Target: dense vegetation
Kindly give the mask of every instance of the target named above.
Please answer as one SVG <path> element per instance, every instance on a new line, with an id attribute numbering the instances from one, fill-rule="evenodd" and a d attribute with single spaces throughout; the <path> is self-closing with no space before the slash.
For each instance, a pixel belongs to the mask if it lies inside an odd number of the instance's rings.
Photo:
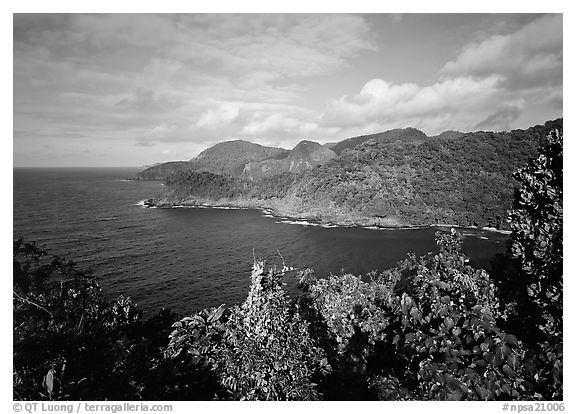
<path id="1" fill-rule="evenodd" d="M 380 133 L 365 135 L 349 138 L 339 142 L 330 148 L 339 155 L 348 149 L 352 149 L 361 144 L 370 140 L 380 143 L 401 142 L 408 143 L 417 143 L 424 142 L 427 137 L 422 131 L 414 128 L 407 128 L 403 129 L 394 129 Z"/>
<path id="2" fill-rule="evenodd" d="M 310 163 L 298 164 L 296 155 L 292 154 L 247 164 L 243 174 L 221 174 L 211 170 L 213 180 L 207 180 L 204 172 L 186 170 L 174 172 L 166 178 L 167 190 L 159 200 L 160 205 L 194 202 L 226 201 L 232 204 L 248 200 L 254 205 L 273 209 L 282 215 L 315 219 L 334 222 L 350 222 L 358 224 L 411 225 L 450 224 L 465 226 L 508 228 L 507 211 L 512 207 L 513 195 L 517 185 L 513 177 L 515 171 L 536 156 L 538 146 L 545 142 L 547 131 L 562 128 L 562 118 L 527 130 L 515 130 L 508 132 L 451 133 L 429 138 L 419 131 L 411 128 L 344 140 L 332 148 L 340 154 L 337 158 L 325 153 L 316 167 Z M 303 164 L 304 168 L 287 168 Z"/>
<path id="3" fill-rule="evenodd" d="M 562 268 L 563 255 L 562 166 L 562 130 L 552 132 L 534 160 L 514 173 L 519 185 L 508 219 L 512 230 L 507 254 L 496 261 L 490 275 L 485 270 L 472 268 L 461 250 L 462 237 L 455 231 L 436 233 L 438 251 L 418 258 L 411 254 L 395 268 L 366 276 L 342 275 L 316 279 L 311 270 L 254 263 L 250 290 L 244 304 L 207 309 L 182 319 L 166 310 L 146 321 L 127 297 L 108 302 L 91 274 L 20 240 L 14 243 L 14 399 L 246 399 L 309 400 L 313 399 L 452 400 L 559 400 L 563 399 Z M 283 279 L 296 276 L 303 294 L 290 299 L 283 290 Z"/>
<path id="4" fill-rule="evenodd" d="M 75 263 L 51 255 L 31 244 L 16 240 L 14 244 L 14 271 L 13 294 L 14 318 L 13 323 L 14 399 L 142 399 L 154 399 L 157 392 L 163 393 L 153 371 L 165 369 L 161 351 L 175 316 L 168 311 L 163 310 L 145 322 L 136 306 L 129 298 L 121 297 L 114 301 L 108 301 L 98 284 L 89 271 L 80 270 Z M 179 379 L 176 375 L 171 383 L 176 384 Z"/>
<path id="5" fill-rule="evenodd" d="M 171 175 L 179 172 L 193 170 L 188 162 L 180 161 L 175 161 L 171 162 L 168 162 L 155 165 L 146 169 L 138 174 L 135 178 L 140 180 L 159 181 L 164 180 Z"/>
<path id="6" fill-rule="evenodd" d="M 230 176 L 239 176 L 243 171 L 246 165 L 251 162 L 255 162 L 271 158 L 281 157 L 287 155 L 289 151 L 279 148 L 268 147 L 253 143 L 241 140 L 233 140 L 219 143 L 205 150 L 192 160 L 184 162 L 171 162 L 159 164 L 149 168 L 139 173 L 136 178 L 147 180 L 163 180 L 175 173 L 194 171 L 201 172 L 210 172 L 216 174 Z"/>
<path id="7" fill-rule="evenodd" d="M 305 204 L 314 205 L 318 199 L 328 200 L 342 210 L 360 210 L 367 216 L 392 216 L 407 224 L 456 223 L 463 226 L 487 226 L 502 228 L 506 221 L 507 209 L 511 207 L 514 188 L 513 172 L 535 155 L 540 139 L 521 131 L 513 131 L 509 133 L 474 133 L 463 136 L 457 140 L 431 139 L 422 144 L 398 142 L 380 143 L 370 140 L 350 151 L 344 153 L 339 159 L 324 165 L 306 175 L 299 183 L 299 194 Z"/>
<path id="8" fill-rule="evenodd" d="M 241 177 L 253 181 L 258 181 L 263 179 L 270 178 L 286 173 L 290 173 L 297 174 L 309 170 L 330 160 L 337 157 L 336 153 L 330 149 L 315 142 L 307 141 L 304 140 L 297 144 L 292 150 L 282 153 L 278 156 L 257 162 L 247 164 L 242 173 Z"/>

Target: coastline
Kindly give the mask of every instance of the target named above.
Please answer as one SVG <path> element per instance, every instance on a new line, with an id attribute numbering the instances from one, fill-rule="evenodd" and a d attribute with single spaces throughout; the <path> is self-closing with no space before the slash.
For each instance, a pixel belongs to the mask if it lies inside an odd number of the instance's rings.
<path id="1" fill-rule="evenodd" d="M 256 201 L 252 199 L 239 200 L 235 203 L 230 200 L 221 200 L 217 201 L 211 200 L 188 200 L 178 203 L 166 200 L 157 200 L 153 198 L 142 200 L 136 205 L 146 208 L 162 208 L 167 209 L 178 208 L 238 210 L 244 210 L 251 209 L 260 211 L 264 217 L 279 219 L 278 224 L 294 224 L 308 226 L 316 226 L 326 228 L 361 228 L 371 230 L 414 230 L 430 228 L 436 228 L 440 230 L 454 228 L 456 229 L 467 230 L 492 232 L 507 235 L 511 234 L 511 231 L 489 227 L 462 226 L 457 224 L 440 223 L 421 225 L 410 225 L 388 220 L 386 224 L 379 224 L 384 220 L 376 217 L 348 217 L 343 220 L 334 219 L 330 220 L 310 216 L 312 215 L 304 213 L 298 214 L 288 214 L 282 213 L 273 207 Z"/>

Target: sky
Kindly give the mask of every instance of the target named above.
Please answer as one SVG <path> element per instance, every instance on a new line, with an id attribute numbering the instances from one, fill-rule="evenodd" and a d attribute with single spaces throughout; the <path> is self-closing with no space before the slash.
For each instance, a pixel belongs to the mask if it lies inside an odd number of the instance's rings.
<path id="1" fill-rule="evenodd" d="M 563 116 L 563 19 L 561 14 L 107 14 L 13 14 L 13 163 L 15 167 L 34 166 L 143 166 L 173 160 L 188 160 L 215 143 L 239 138 L 264 145 L 291 148 L 304 139 L 325 143 L 395 128 L 415 127 L 432 136 L 446 130 L 468 131 L 525 128 Z"/>

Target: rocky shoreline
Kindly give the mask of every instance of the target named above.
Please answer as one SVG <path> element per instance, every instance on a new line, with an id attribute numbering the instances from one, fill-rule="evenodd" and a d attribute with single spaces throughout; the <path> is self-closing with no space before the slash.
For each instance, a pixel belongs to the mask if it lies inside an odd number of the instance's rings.
<path id="1" fill-rule="evenodd" d="M 227 209 L 253 209 L 260 210 L 267 217 L 272 217 L 280 220 L 284 223 L 318 226 L 329 228 L 340 227 L 351 227 L 380 230 L 409 230 L 429 228 L 448 229 L 453 228 L 495 232 L 502 234 L 510 234 L 510 231 L 488 227 L 463 226 L 456 224 L 437 223 L 424 225 L 414 225 L 403 223 L 397 220 L 379 217 L 345 216 L 325 218 L 309 213 L 296 213 L 288 214 L 262 202 L 252 199 L 230 200 L 204 200 L 190 199 L 176 202 L 163 198 L 159 199 L 149 198 L 138 203 L 146 208 L 162 208 L 166 209 L 177 208 L 204 208 Z"/>

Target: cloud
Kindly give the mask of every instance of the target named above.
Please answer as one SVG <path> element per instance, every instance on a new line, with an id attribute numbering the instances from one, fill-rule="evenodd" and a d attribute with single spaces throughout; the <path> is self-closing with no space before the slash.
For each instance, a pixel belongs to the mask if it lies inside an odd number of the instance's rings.
<path id="1" fill-rule="evenodd" d="M 15 14 L 14 19 L 13 75 L 14 144 L 18 149 L 54 142 L 54 152 L 97 145 L 100 153 L 116 146 L 129 159 L 145 153 L 148 162 L 164 148 L 200 150 L 225 139 L 244 138 L 267 144 L 281 143 L 285 146 L 301 138 L 331 141 L 369 132 L 413 125 L 431 134 L 446 129 L 469 129 L 490 124 L 502 128 L 534 125 L 533 118 L 557 114 L 562 111 L 562 17 L 557 15 L 488 19 L 481 32 L 466 25 L 474 41 L 451 53 L 443 49 L 426 77 L 410 80 L 412 71 L 399 69 L 398 65 L 413 65 L 419 57 L 405 56 L 422 26 L 404 38 L 407 47 L 386 48 L 392 34 L 411 27 L 412 15 L 286 14 L 190 14 L 185 15 L 117 14 L 49 14 L 41 15 Z M 456 32 L 444 26 L 446 40 Z M 428 67 L 429 61 L 422 62 L 422 74 Z M 515 22 L 495 27 L 497 22 Z M 426 23 L 434 26 L 434 17 Z"/>
<path id="2" fill-rule="evenodd" d="M 370 33 L 370 26 L 362 16 L 337 14 L 328 15 L 324 14 L 298 15 L 276 14 L 272 15 L 189 15 L 180 17 L 179 26 L 189 41 L 173 47 L 171 53 L 206 64 L 211 64 L 224 73 L 233 74 L 239 78 L 248 77 L 255 72 L 263 72 L 274 79 L 326 75 L 344 66 L 346 58 L 358 56 L 364 52 L 376 50 L 376 43 Z"/>
<path id="3" fill-rule="evenodd" d="M 359 93 L 344 96 L 329 103 L 319 119 L 320 127 L 334 127 L 350 131 L 354 128 L 365 130 L 369 128 L 376 130 L 389 127 L 416 126 L 428 133 L 437 133 L 446 128 L 467 130 L 486 129 L 509 130 L 520 118 L 526 122 L 528 112 L 533 117 L 539 110 L 543 117 L 562 109 L 562 15 L 545 15 L 533 20 L 509 34 L 489 35 L 485 40 L 465 45 L 454 60 L 447 62 L 440 71 L 438 80 L 429 85 L 420 85 L 413 83 L 395 83 L 380 79 L 373 79 L 365 83 Z"/>
<path id="4" fill-rule="evenodd" d="M 508 105 L 504 106 L 497 111 L 492 113 L 482 121 L 474 126 L 474 130 L 480 130 L 503 131 L 511 129 L 511 123 L 521 115 L 523 104 L 519 104 L 517 105 Z"/>
<path id="5" fill-rule="evenodd" d="M 469 44 L 464 47 L 455 59 L 445 64 L 440 73 L 445 76 L 488 76 L 497 74 L 504 77 L 509 83 L 511 88 L 517 89 L 526 88 L 533 86 L 556 85 L 562 84 L 563 43 L 562 30 L 562 15 L 557 14 L 543 16 L 529 23 L 513 33 L 502 35 L 494 35 L 481 42 Z"/>
<path id="6" fill-rule="evenodd" d="M 165 141 L 172 141 L 176 142 L 190 139 L 190 136 L 188 134 L 189 130 L 187 130 L 178 125 L 170 124 L 161 124 L 153 127 L 144 131 L 141 136 L 140 143 L 144 142 Z"/>
<path id="7" fill-rule="evenodd" d="M 137 88 L 128 96 L 120 100 L 114 104 L 115 109 L 120 112 L 127 115 L 145 115 L 145 117 L 162 115 L 162 116 L 180 108 L 181 102 L 178 97 L 174 96 L 170 93 L 166 93 L 159 95 L 150 89 L 144 88 Z"/>
<path id="8" fill-rule="evenodd" d="M 276 138 L 290 136 L 295 136 L 306 137 L 313 133 L 318 129 L 318 124 L 311 122 L 307 122 L 301 119 L 276 113 L 272 114 L 256 113 L 242 129 L 241 133 L 254 136 L 264 136 L 269 135 Z"/>
<path id="9" fill-rule="evenodd" d="M 410 120 L 415 125 L 431 127 L 439 119 L 444 119 L 448 115 L 456 125 L 471 127 L 468 118 L 470 114 L 486 111 L 492 108 L 496 97 L 501 94 L 500 84 L 502 79 L 498 76 L 491 76 L 483 79 L 477 79 L 465 77 L 444 80 L 431 85 L 422 87 L 414 83 L 394 84 L 381 79 L 374 79 L 366 83 L 358 94 L 344 96 L 337 100 L 330 103 L 320 118 L 320 125 L 326 127 L 361 127 L 367 124 L 386 125 L 394 122 Z"/>
<path id="10" fill-rule="evenodd" d="M 283 14 L 263 15 L 198 14 L 194 15 L 106 14 L 27 15 L 15 14 L 14 20 L 14 128 L 47 132 L 54 135 L 71 136 L 81 130 L 86 137 L 101 139 L 124 139 L 132 136 L 140 146 L 155 142 L 185 142 L 193 140 L 216 141 L 237 135 L 243 126 L 248 134 L 271 129 L 262 115 L 282 111 L 281 127 L 296 131 L 295 120 L 300 119 L 302 102 L 306 100 L 306 90 L 297 84 L 300 79 L 331 74 L 347 67 L 349 59 L 377 49 L 370 24 L 360 15 L 322 14 L 300 15 Z"/>
<path id="11" fill-rule="evenodd" d="M 230 103 L 226 103 L 221 105 L 215 109 L 211 109 L 201 114 L 196 124 L 197 126 L 202 127 L 207 127 L 216 126 L 224 124 L 228 124 L 238 117 L 239 114 L 239 110 L 238 106 Z"/>
<path id="12" fill-rule="evenodd" d="M 150 147 L 155 146 L 155 143 L 150 141 L 137 141 L 135 144 L 135 146 L 144 147 Z"/>
<path id="13" fill-rule="evenodd" d="M 16 55 L 25 49 L 42 52 L 53 61 L 66 62 L 79 67 L 88 66 L 110 72 L 133 72 L 143 68 L 153 59 L 175 63 L 177 70 L 207 70 L 220 75 L 224 74 L 238 79 L 249 78 L 256 72 L 265 73 L 269 80 L 323 75 L 339 69 L 345 64 L 345 59 L 378 49 L 369 24 L 362 16 L 339 14 L 312 14 L 308 15 L 274 14 L 270 15 L 258 14 L 211 14 L 172 15 L 130 14 L 94 15 L 76 14 L 53 17 L 14 15 Z"/>

